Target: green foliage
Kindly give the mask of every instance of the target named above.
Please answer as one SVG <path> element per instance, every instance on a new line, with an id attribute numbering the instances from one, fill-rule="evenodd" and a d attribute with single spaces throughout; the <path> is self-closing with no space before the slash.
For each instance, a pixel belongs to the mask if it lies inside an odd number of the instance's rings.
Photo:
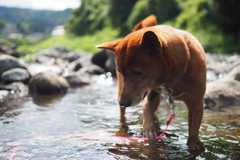
<path id="1" fill-rule="evenodd" d="M 4 20 L 2 19 L 0 19 L 0 32 L 4 27 L 5 29 L 5 25 L 6 25 Z"/>
<path id="2" fill-rule="evenodd" d="M 107 41 L 113 41 L 119 38 L 116 36 L 119 34 L 119 30 L 114 29 L 110 28 L 105 28 L 101 31 L 96 32 L 94 36 L 90 35 L 79 36 L 75 36 L 63 35 L 55 37 L 50 37 L 47 39 L 41 42 L 34 45 L 24 45 L 20 47 L 19 48 L 20 51 L 24 51 L 32 54 L 40 50 L 48 48 L 52 48 L 58 45 L 59 45 L 66 48 L 77 51 L 78 50 L 84 50 L 92 53 L 98 50 L 98 49 L 94 47 L 99 44 L 103 43 Z"/>
<path id="3" fill-rule="evenodd" d="M 82 0 L 81 2 L 81 6 L 73 11 L 72 14 L 65 25 L 67 32 L 73 34 L 77 35 L 92 34 L 96 32 L 97 31 L 102 29 L 108 25 L 107 23 L 108 19 L 105 18 L 107 15 L 109 8 L 109 0 Z"/>
<path id="4" fill-rule="evenodd" d="M 40 32 L 42 33 L 47 32 L 47 28 L 45 27 L 44 23 L 38 22 L 34 23 L 18 22 L 16 25 L 17 30 L 21 33 L 26 35 L 29 34 L 36 32 Z"/>
<path id="5" fill-rule="evenodd" d="M 92 34 L 106 27 L 112 26 L 120 29 L 120 36 L 123 36 L 131 31 L 136 24 L 143 19 L 152 14 L 156 14 L 159 24 L 168 24 L 180 29 L 187 30 L 199 39 L 207 52 L 226 52 L 228 53 L 236 51 L 240 51 L 240 23 L 239 19 L 240 15 L 240 0 L 163 0 L 82 0 L 82 4 L 79 8 L 75 10 L 65 26 L 69 33 L 79 35 Z"/>
<path id="6" fill-rule="evenodd" d="M 127 26 L 127 20 L 135 4 L 138 0 L 110 0 L 110 8 L 108 16 L 109 16 L 110 20 L 111 23 L 113 27 L 118 28 L 121 30 L 120 36 L 124 36 L 130 32 L 131 32 L 132 28 L 129 28 L 128 24 Z"/>
<path id="7" fill-rule="evenodd" d="M 39 44 L 40 48 L 51 46 L 59 41 L 64 46 L 74 49 L 80 48 L 89 51 L 94 51 L 95 44 L 104 39 L 109 40 L 116 38 L 115 32 L 121 37 L 129 33 L 138 22 L 152 14 L 156 15 L 159 24 L 167 24 L 188 31 L 197 37 L 207 52 L 223 53 L 221 52 L 230 53 L 235 51 L 240 52 L 240 23 L 239 19 L 240 15 L 240 0 L 81 0 L 81 6 L 78 8 L 73 10 L 71 15 L 65 24 L 65 30 L 70 34 L 67 36 L 53 37 Z M 17 24 L 17 28 L 21 33 L 28 34 L 34 32 L 42 32 L 49 33 L 51 29 L 57 25 L 62 25 L 70 14 L 71 10 L 59 11 L 49 11 L 31 10 L 12 8 L 0 7 L 0 18 L 4 20 L 6 23 L 9 22 Z M 81 37 L 68 38 L 69 35 Z M 28 50 L 31 52 L 36 50 L 36 48 Z M 114 33 L 114 38 L 108 34 Z M 77 46 L 77 42 L 82 42 Z M 30 44 L 24 43 L 25 46 Z M 0 22 L 0 30 L 1 28 L 1 20 Z M 95 38 L 101 38 L 99 40 Z"/>
<path id="8" fill-rule="evenodd" d="M 179 14 L 179 10 L 178 5 L 175 1 L 176 0 L 139 0 L 135 5 L 133 8 L 131 13 L 127 21 L 129 28 L 131 28 L 131 29 L 139 22 L 148 16 L 152 14 L 156 15 L 158 20 L 158 23 L 161 24 L 172 19 L 178 15 Z"/>
<path id="9" fill-rule="evenodd" d="M 236 0 L 227 1 L 221 0 L 193 0 L 195 1 L 189 0 L 176 0 L 181 8 L 181 14 L 176 17 L 174 21 L 167 23 L 177 28 L 181 28 L 190 32 L 198 38 L 203 45 L 206 51 L 211 52 L 229 52 L 240 51 L 240 23 L 239 19 L 240 13 L 240 1 Z"/>
<path id="10" fill-rule="evenodd" d="M 5 36 L 1 35 L 0 36 L 0 40 L 4 42 L 5 45 L 10 46 L 14 44 L 21 46 L 22 45 L 33 45 L 39 42 L 40 41 L 32 41 L 28 40 L 24 37 L 20 38 L 9 38 Z"/>
<path id="11" fill-rule="evenodd" d="M 50 33 L 51 30 L 55 27 L 59 25 L 63 25 L 71 13 L 71 9 L 67 9 L 63 11 L 59 11 L 39 10 L 24 9 L 16 8 L 0 7 L 0 19 L 3 19 L 6 23 L 10 23 L 18 25 L 17 26 L 18 32 L 25 34 L 27 34 L 35 32 L 39 32 Z"/>

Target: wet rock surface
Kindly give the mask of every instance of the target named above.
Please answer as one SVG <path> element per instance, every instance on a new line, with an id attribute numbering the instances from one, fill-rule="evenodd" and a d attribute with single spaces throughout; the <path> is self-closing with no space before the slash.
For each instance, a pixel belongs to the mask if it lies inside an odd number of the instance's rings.
<path id="1" fill-rule="evenodd" d="M 100 51 L 95 53 L 92 58 L 92 63 L 97 65 L 104 69 L 106 72 L 110 72 L 115 78 L 116 75 L 116 71 L 115 67 L 116 69 L 115 60 L 115 54 L 112 52 L 108 50 L 102 50 Z"/>
<path id="2" fill-rule="evenodd" d="M 206 108 L 217 109 L 220 107 L 233 106 L 239 105 L 240 103 L 240 63 L 239 59 L 240 59 L 239 55 L 213 55 L 207 54 L 208 61 L 207 65 L 208 73 L 208 81 L 206 89 L 205 97 L 204 99 Z"/>
<path id="3" fill-rule="evenodd" d="M 32 77 L 29 82 L 29 91 L 30 93 L 39 94 L 54 94 L 59 93 L 57 94 L 66 93 L 68 88 L 69 88 L 69 84 L 68 83 L 63 77 L 51 72 L 42 72 Z"/>
<path id="4" fill-rule="evenodd" d="M 214 107 L 224 107 L 238 105 L 240 104 L 240 82 L 232 79 L 218 79 L 220 80 L 216 80 L 207 84 L 207 87 L 205 97 L 205 106 L 212 109 Z"/>
<path id="5" fill-rule="evenodd" d="M 22 61 L 15 57 L 9 55 L 1 54 L 0 55 L 0 74 L 1 74 L 6 71 L 14 68 L 22 68 L 26 69 L 26 67 L 24 63 Z"/>
<path id="6" fill-rule="evenodd" d="M 47 49 L 36 52 L 34 57 L 33 62 L 26 64 L 23 60 L 8 54 L 11 47 L 7 46 L 0 42 L 0 82 L 1 86 L 0 90 L 9 90 L 8 85 L 17 82 L 22 83 L 29 87 L 29 93 L 34 94 L 59 94 L 66 93 L 69 86 L 76 87 L 85 85 L 96 81 L 96 76 L 111 71 L 115 72 L 114 57 L 113 53 L 109 53 L 113 55 L 109 55 L 106 51 L 103 51 L 106 57 L 103 65 L 99 64 L 98 65 L 91 62 L 96 61 L 99 57 L 101 61 L 103 59 L 98 56 L 99 53 L 93 54 L 83 51 L 76 53 L 68 49 L 60 47 L 59 46 L 52 49 Z M 12 87 L 14 91 L 20 88 Z M 105 67 L 104 63 L 109 64 Z M 13 46 L 14 49 L 18 48 Z"/>
<path id="7" fill-rule="evenodd" d="M 26 69 L 18 68 L 13 68 L 15 69 L 11 69 L 4 72 L 3 73 L 1 76 L 1 81 L 6 84 L 12 83 L 15 82 L 22 82 L 26 84 L 27 84 L 29 80 L 31 77 L 31 76 L 27 70 Z"/>

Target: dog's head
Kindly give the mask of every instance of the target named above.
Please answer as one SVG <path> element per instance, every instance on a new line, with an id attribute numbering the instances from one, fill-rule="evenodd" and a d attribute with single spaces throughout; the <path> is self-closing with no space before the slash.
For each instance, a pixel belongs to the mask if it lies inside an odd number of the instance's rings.
<path id="1" fill-rule="evenodd" d="M 155 16 L 151 15 L 140 22 L 135 26 L 133 32 L 128 35 L 124 38 L 113 42 L 109 42 L 101 44 L 96 46 L 98 48 L 107 49 L 115 53 L 118 80 L 121 81 L 119 89 L 119 99 L 120 105 L 125 107 L 137 105 L 139 103 L 153 90 L 158 88 L 162 85 L 164 85 L 168 79 L 168 83 L 172 81 L 177 81 L 182 75 L 185 72 L 187 64 L 187 55 L 184 53 L 180 53 L 186 51 L 185 46 L 177 42 L 181 41 L 177 38 L 172 39 L 171 32 L 176 31 L 169 27 L 165 27 L 170 31 L 159 33 L 159 29 L 156 27 L 150 27 L 157 25 L 157 21 Z M 162 38 L 163 35 L 167 38 L 168 34 L 173 43 L 166 44 L 166 39 Z"/>
<path id="2" fill-rule="evenodd" d="M 121 106 L 127 107 L 136 105 L 141 102 L 150 91 L 166 81 L 167 77 L 166 73 L 169 69 L 166 60 L 163 55 L 163 50 L 162 45 L 158 37 L 154 31 L 145 30 L 145 31 L 140 30 L 130 34 L 124 38 L 113 42 L 109 42 L 96 46 L 96 47 L 109 50 L 115 53 L 118 79 L 122 81 L 119 100 Z"/>

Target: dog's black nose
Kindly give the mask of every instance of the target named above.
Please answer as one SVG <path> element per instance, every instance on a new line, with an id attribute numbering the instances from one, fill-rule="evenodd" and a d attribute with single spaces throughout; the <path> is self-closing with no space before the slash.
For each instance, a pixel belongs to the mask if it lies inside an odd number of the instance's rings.
<path id="1" fill-rule="evenodd" d="M 119 102 L 120 106 L 127 107 L 131 106 L 131 104 L 130 100 L 126 100 L 124 99 Z"/>

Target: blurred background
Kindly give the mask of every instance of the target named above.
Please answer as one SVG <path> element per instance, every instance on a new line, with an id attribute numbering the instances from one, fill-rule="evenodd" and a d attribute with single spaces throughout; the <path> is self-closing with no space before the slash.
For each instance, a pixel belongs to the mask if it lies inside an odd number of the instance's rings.
<path id="1" fill-rule="evenodd" d="M 115 40 L 128 34 L 139 21 L 152 14 L 156 15 L 159 24 L 165 24 L 188 31 L 197 37 L 207 52 L 214 53 L 240 53 L 240 1 L 238 0 L 154 0 L 49 0 L 0 0 L 0 38 L 6 45 L 19 45 L 18 50 L 32 56 L 38 50 L 51 47 L 58 45 L 74 50 L 85 50 L 89 52 L 93 52 L 97 51 L 94 45 L 108 41 Z"/>

